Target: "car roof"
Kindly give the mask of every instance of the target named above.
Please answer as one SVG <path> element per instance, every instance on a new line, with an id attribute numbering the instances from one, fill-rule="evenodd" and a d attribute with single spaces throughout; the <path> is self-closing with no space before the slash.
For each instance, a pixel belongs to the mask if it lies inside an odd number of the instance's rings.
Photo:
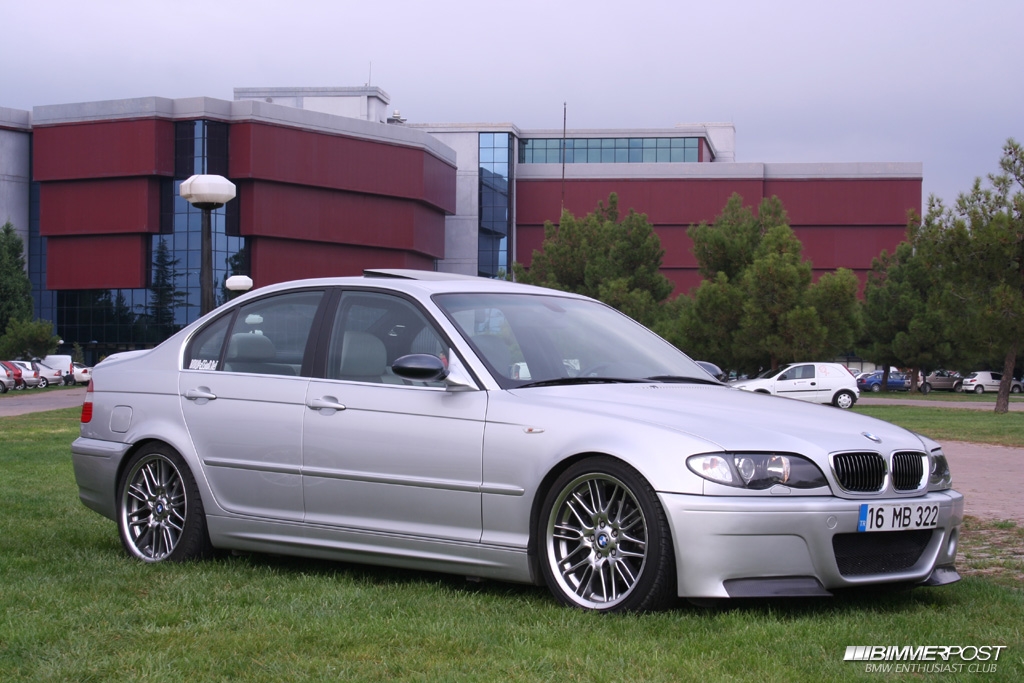
<path id="1" fill-rule="evenodd" d="M 380 288 L 423 296 L 441 293 L 462 292 L 527 293 L 563 296 L 573 298 L 586 298 L 576 294 L 502 280 L 460 274 L 402 269 L 367 269 L 362 276 L 318 278 L 282 282 L 254 289 L 236 300 L 303 287 L 357 286 L 371 288 Z"/>

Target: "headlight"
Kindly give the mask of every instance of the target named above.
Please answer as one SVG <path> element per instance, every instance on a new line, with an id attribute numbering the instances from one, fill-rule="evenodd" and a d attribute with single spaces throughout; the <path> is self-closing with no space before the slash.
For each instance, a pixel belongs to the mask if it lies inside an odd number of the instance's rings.
<path id="1" fill-rule="evenodd" d="M 931 467 L 929 481 L 929 490 L 945 490 L 951 488 L 952 485 L 951 474 L 946 457 L 941 450 L 932 450 L 930 459 Z"/>
<path id="2" fill-rule="evenodd" d="M 687 459 L 688 468 L 700 477 L 725 485 L 762 491 L 778 484 L 801 489 L 811 489 L 828 485 L 820 469 L 812 462 L 802 457 L 789 454 L 761 453 L 720 453 L 696 455 Z"/>

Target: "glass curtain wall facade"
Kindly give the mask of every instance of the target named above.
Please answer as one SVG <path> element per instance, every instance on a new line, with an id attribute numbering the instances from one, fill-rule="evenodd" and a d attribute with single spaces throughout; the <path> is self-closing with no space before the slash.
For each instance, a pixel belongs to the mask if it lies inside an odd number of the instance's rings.
<path id="1" fill-rule="evenodd" d="M 512 217 L 514 177 L 514 136 L 508 133 L 479 133 L 479 186 L 478 275 L 485 277 L 503 277 L 510 272 L 512 249 Z"/>
<path id="2" fill-rule="evenodd" d="M 700 138 L 694 137 L 683 138 L 648 137 L 640 138 L 545 138 L 523 139 L 519 141 L 519 163 L 562 163 L 561 149 L 565 146 L 565 163 L 695 163 L 699 161 Z"/>
<path id="3" fill-rule="evenodd" d="M 175 177 L 165 180 L 161 188 L 160 232 L 151 236 L 148 287 L 138 289 L 56 291 L 56 328 L 68 349 L 76 342 L 83 350 L 86 362 L 91 365 L 113 352 L 154 346 L 198 318 L 200 309 L 200 284 L 201 212 L 180 197 L 180 183 L 195 174 L 228 175 L 228 125 L 220 122 L 199 120 L 175 123 Z M 234 201 L 213 212 L 211 218 L 214 252 L 214 280 L 218 305 L 228 299 L 228 292 L 223 284 L 229 275 L 249 273 L 248 252 L 244 238 L 238 235 L 238 202 Z M 45 283 L 45 256 L 40 265 Z"/>

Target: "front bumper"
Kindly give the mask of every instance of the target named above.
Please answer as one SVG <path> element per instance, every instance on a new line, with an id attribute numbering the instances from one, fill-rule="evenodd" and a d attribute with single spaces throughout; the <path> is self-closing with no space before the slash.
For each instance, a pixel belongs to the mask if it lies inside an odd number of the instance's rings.
<path id="1" fill-rule="evenodd" d="M 704 598 L 799 595 L 828 595 L 831 589 L 884 584 L 949 583 L 963 517 L 963 495 L 950 489 L 915 498 L 882 500 L 851 500 L 828 497 L 719 497 L 659 493 L 659 498 L 668 517 L 673 536 L 677 568 L 678 592 L 681 597 Z M 888 503 L 939 504 L 938 526 L 923 532 L 856 533 L 861 502 Z M 837 554 L 846 556 L 851 552 L 867 554 L 866 570 L 850 571 L 849 560 L 837 560 Z M 897 569 L 890 569 L 889 556 L 903 555 Z M 938 567 L 944 580 L 938 581 L 932 575 Z M 908 554 L 903 546 L 917 544 Z M 873 548 L 879 556 L 870 558 Z M 873 573 L 871 566 L 883 568 Z"/>

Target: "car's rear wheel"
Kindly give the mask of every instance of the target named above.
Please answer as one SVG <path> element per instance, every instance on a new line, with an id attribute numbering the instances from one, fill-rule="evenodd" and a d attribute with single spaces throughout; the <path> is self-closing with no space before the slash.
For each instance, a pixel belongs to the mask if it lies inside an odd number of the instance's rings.
<path id="1" fill-rule="evenodd" d="M 542 573 L 549 588 L 560 601 L 571 606 L 598 611 L 639 611 L 665 608 L 675 597 L 675 565 L 671 536 L 666 516 L 651 485 L 633 468 L 615 459 L 601 456 L 579 461 L 559 476 L 546 497 L 538 522 Z"/>
<path id="2" fill-rule="evenodd" d="M 207 555 L 210 547 L 203 506 L 195 480 L 181 456 L 167 445 L 154 443 L 144 447 L 131 458 L 120 479 L 118 489 L 118 524 L 122 543 L 130 554 L 146 562 L 183 561 Z"/>
<path id="3" fill-rule="evenodd" d="M 1018 385 L 1011 385 L 1011 393 L 1021 393 L 1022 388 Z"/>
<path id="4" fill-rule="evenodd" d="M 49 384 L 48 380 L 44 377 L 39 379 L 41 380 L 40 381 L 38 385 L 38 388 L 42 389 L 46 388 Z"/>
<path id="5" fill-rule="evenodd" d="M 974 389 L 974 393 L 979 394 L 983 394 L 985 390 L 983 386 L 979 384 L 980 385 L 976 385 Z"/>
<path id="6" fill-rule="evenodd" d="M 853 393 L 847 390 L 838 391 L 833 398 L 833 406 L 843 409 L 848 409 L 852 408 L 856 400 L 856 398 Z"/>
<path id="7" fill-rule="evenodd" d="M 871 391 L 877 393 L 881 391 L 881 385 L 879 384 L 875 384 L 871 386 Z"/>
<path id="8" fill-rule="evenodd" d="M 923 394 L 929 394 L 932 389 L 932 387 L 930 383 L 926 382 L 922 384 L 921 389 L 920 389 Z"/>

